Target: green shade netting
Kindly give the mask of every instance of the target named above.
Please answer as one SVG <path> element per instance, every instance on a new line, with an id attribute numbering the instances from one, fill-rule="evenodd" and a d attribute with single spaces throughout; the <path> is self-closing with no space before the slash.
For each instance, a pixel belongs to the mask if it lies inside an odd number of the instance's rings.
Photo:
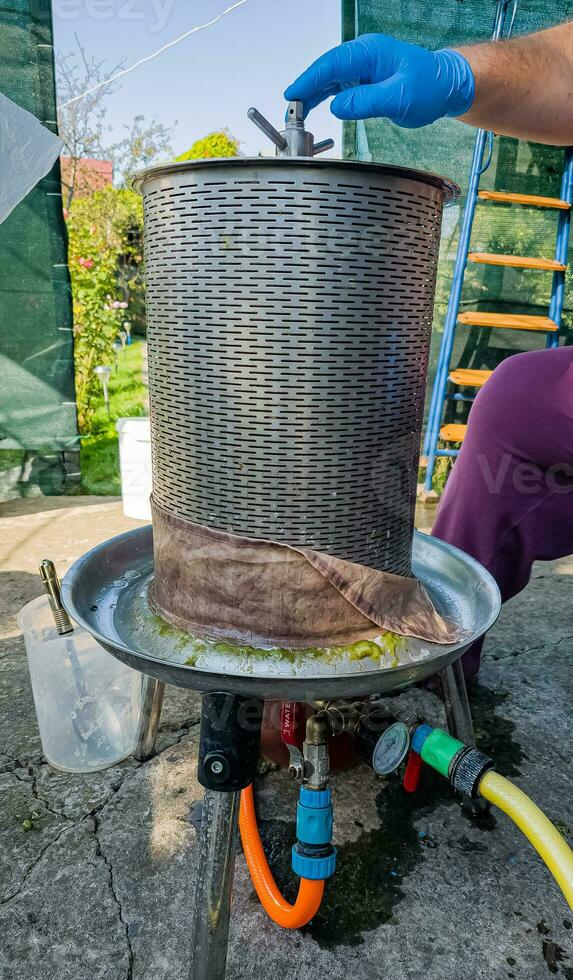
<path id="1" fill-rule="evenodd" d="M 0 227 L 0 450 L 17 448 L 56 451 L 74 445 L 77 435 L 74 382 L 71 291 L 67 266 L 66 239 L 60 188 L 60 171 L 58 164 L 18 206 Z M 4 0 L 0 8 L 0 90 L 9 98 L 33 114 L 52 131 L 56 131 L 56 116 L 51 5 L 47 0 Z"/>

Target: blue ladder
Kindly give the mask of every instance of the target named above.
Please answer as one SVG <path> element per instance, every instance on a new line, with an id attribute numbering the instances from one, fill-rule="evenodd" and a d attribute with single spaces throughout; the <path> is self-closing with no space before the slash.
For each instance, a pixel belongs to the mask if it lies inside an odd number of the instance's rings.
<path id="1" fill-rule="evenodd" d="M 546 332 L 546 347 L 558 347 L 562 315 L 570 229 L 571 207 L 573 203 L 573 148 L 566 148 L 560 198 L 551 198 L 491 191 L 479 191 L 480 177 L 492 162 L 494 133 L 479 129 L 476 136 L 470 171 L 468 192 L 463 214 L 450 294 L 432 393 L 423 450 L 427 465 L 424 489 L 431 492 L 436 457 L 455 457 L 460 453 L 458 448 L 438 448 L 438 441 L 462 443 L 467 426 L 458 423 L 442 426 L 444 407 L 449 400 L 472 402 L 475 397 L 458 392 L 448 396 L 448 382 L 460 387 L 480 388 L 492 372 L 467 369 L 450 370 L 457 324 L 489 328 L 496 327 Z M 476 207 L 479 199 L 487 201 L 522 204 L 559 210 L 555 252 L 553 260 L 475 252 L 470 254 L 470 241 Z M 459 313 L 466 268 L 469 261 L 481 264 L 547 270 L 553 273 L 551 296 L 548 317 L 472 312 Z M 518 0 L 498 0 L 492 39 L 499 40 L 504 34 L 508 20 L 508 10 L 512 7 L 506 38 L 512 33 Z"/>

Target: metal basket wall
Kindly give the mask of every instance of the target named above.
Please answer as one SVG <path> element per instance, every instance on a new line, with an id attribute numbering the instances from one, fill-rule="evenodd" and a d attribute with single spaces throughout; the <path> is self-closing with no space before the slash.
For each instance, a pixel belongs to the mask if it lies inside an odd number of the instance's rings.
<path id="1" fill-rule="evenodd" d="M 149 364 L 155 501 L 170 512 L 214 528 L 306 546 L 399 574 L 409 574 L 420 436 L 442 210 L 453 187 L 438 177 L 374 165 L 322 160 L 242 159 L 206 161 L 153 170 L 138 179 L 144 195 Z"/>

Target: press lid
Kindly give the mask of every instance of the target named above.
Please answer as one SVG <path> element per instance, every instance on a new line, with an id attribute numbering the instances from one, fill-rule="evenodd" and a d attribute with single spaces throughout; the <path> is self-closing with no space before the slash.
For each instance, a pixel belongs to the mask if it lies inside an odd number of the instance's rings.
<path id="1" fill-rule="evenodd" d="M 256 168 L 276 167 L 278 161 L 286 166 L 308 167 L 326 170 L 341 169 L 387 175 L 420 182 L 439 188 L 444 194 L 444 203 L 448 204 L 460 196 L 460 187 L 449 179 L 428 172 L 378 163 L 350 160 L 340 160 L 332 158 L 317 159 L 317 155 L 333 147 L 335 143 L 330 139 L 315 143 L 313 134 L 305 128 L 301 102 L 292 102 L 288 105 L 286 128 L 281 133 L 254 107 L 248 110 L 248 116 L 275 145 L 276 157 L 233 157 L 190 160 L 155 166 L 142 171 L 133 176 L 130 182 L 133 189 L 143 193 L 148 182 L 160 177 L 202 169 L 219 167 Z"/>

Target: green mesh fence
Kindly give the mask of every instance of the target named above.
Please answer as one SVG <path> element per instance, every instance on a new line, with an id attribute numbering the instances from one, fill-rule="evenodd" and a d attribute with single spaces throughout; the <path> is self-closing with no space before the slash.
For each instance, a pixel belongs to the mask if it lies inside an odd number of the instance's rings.
<path id="1" fill-rule="evenodd" d="M 345 41 L 365 32 L 383 32 L 433 48 L 454 46 L 491 37 L 496 4 L 493 0 L 454 0 L 438 3 L 427 0 L 343 0 L 343 34 Z M 383 119 L 345 125 L 344 156 L 436 171 L 457 181 L 465 196 L 475 131 L 450 118 L 420 130 L 404 130 Z M 553 257 L 557 225 L 557 211 L 516 206 L 479 203 L 471 241 L 472 250 Z M 461 309 L 546 315 L 551 289 L 550 273 L 470 265 L 466 274 Z M 498 136 L 491 165 L 482 177 L 481 188 L 554 196 L 558 196 L 564 155 L 560 149 Z M 487 330 L 458 326 L 452 364 L 480 368 L 492 368 L 509 353 L 544 346 L 545 335 L 506 330 Z M 446 210 L 437 287 L 429 388 L 433 378 L 451 282 L 462 207 L 456 205 Z M 573 16 L 573 0 L 520 0 L 513 34 L 526 33 L 559 23 Z M 573 342 L 573 275 L 567 274 L 564 342 Z"/>
<path id="2" fill-rule="evenodd" d="M 0 226 L 0 470 L 17 458 L 17 450 L 34 450 L 46 453 L 58 453 L 76 445 L 77 434 L 74 383 L 71 294 L 67 265 L 65 231 L 60 190 L 60 171 L 58 163 L 53 169 Z M 45 0 L 4 0 L 0 5 L 0 90 L 55 131 L 55 88 L 52 37 L 51 4 Z"/>

